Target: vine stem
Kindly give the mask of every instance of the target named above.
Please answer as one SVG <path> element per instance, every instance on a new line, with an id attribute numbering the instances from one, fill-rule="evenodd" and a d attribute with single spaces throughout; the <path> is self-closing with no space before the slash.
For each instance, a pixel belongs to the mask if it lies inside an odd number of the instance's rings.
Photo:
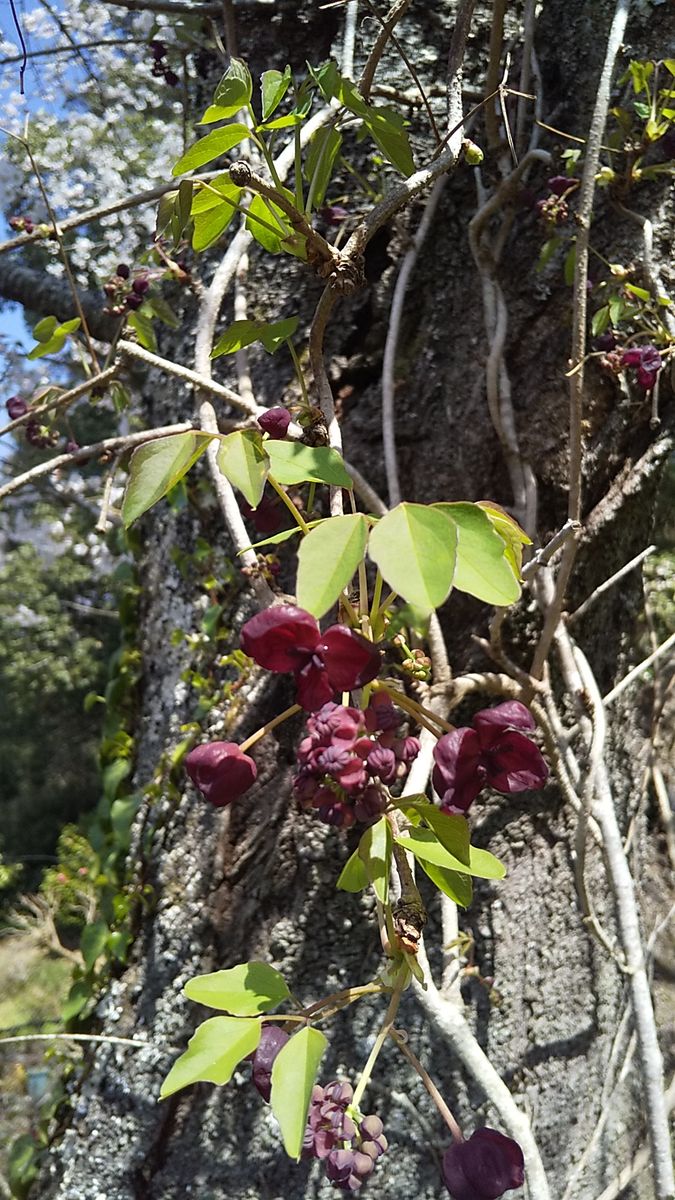
<path id="1" fill-rule="evenodd" d="M 302 711 L 302 706 L 298 704 L 294 704 L 272 719 L 245 740 L 240 747 L 241 751 L 244 752 L 255 744 L 274 728 L 289 719 L 297 713 Z"/>
<path id="2" fill-rule="evenodd" d="M 432 722 L 446 732 L 453 732 L 454 726 L 445 720 L 432 710 L 422 705 L 390 685 L 384 683 L 378 686 L 377 690 L 386 692 L 392 700 L 412 716 L 422 715 L 426 720 L 419 723 L 426 724 Z"/>
<path id="3" fill-rule="evenodd" d="M 398 1048 L 419 1076 L 442 1117 L 450 1130 L 454 1141 L 459 1143 L 464 1141 L 463 1133 L 437 1087 L 426 1070 L 410 1048 L 401 1032 L 393 1028 L 388 1033 Z"/>
<path id="4" fill-rule="evenodd" d="M 382 1025 L 360 1077 L 351 1102 L 354 1109 L 358 1109 L 380 1052 L 393 1026 L 398 1010 L 403 992 L 410 978 L 410 970 L 405 964 L 401 969 Z"/>

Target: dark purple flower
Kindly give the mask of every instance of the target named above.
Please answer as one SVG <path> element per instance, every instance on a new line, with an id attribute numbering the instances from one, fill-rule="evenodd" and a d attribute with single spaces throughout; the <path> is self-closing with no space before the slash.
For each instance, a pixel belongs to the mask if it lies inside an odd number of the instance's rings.
<path id="1" fill-rule="evenodd" d="M 129 266 L 125 263 L 119 263 L 116 269 L 116 275 L 120 278 L 124 280 L 128 279 L 130 275 L 130 270 Z"/>
<path id="2" fill-rule="evenodd" d="M 523 1186 L 524 1180 L 524 1162 L 522 1150 L 517 1142 L 490 1128 L 485 1127 L 475 1131 L 468 1140 L 451 1145 L 444 1153 L 441 1168 L 443 1181 L 454 1200 L 498 1200 L 506 1191 Z"/>
<path id="3" fill-rule="evenodd" d="M 25 415 L 28 410 L 28 405 L 22 397 L 14 396 L 8 399 L 6 403 L 7 412 L 11 420 L 14 420 Z"/>
<path id="4" fill-rule="evenodd" d="M 558 197 L 562 196 L 571 189 L 577 187 L 581 181 L 578 178 L 561 175 L 557 175 L 548 180 L 548 186 L 551 192 Z"/>
<path id="5" fill-rule="evenodd" d="M 292 672 L 296 678 L 298 701 L 307 711 L 316 711 L 332 700 L 337 691 L 350 691 L 371 681 L 377 674 L 380 664 L 379 652 L 374 645 L 359 634 L 344 626 L 334 625 L 322 635 L 316 620 L 312 615 L 293 605 L 282 605 L 264 610 L 246 622 L 241 631 L 241 648 L 261 666 L 276 673 Z"/>
<path id="6" fill-rule="evenodd" d="M 150 285 L 149 280 L 145 277 L 141 276 L 134 279 L 132 286 L 133 292 L 140 296 L 144 295 L 148 290 Z"/>
<path id="7" fill-rule="evenodd" d="M 188 773 L 193 782 L 209 802 L 216 807 L 224 807 L 245 793 L 255 781 L 257 774 L 256 763 L 240 749 L 239 744 L 226 742 L 212 742 L 195 747 L 186 757 L 185 764 Z"/>
<path id="8" fill-rule="evenodd" d="M 135 292 L 131 292 L 126 298 L 125 302 L 127 308 L 133 311 L 139 310 L 144 302 L 143 297 Z"/>
<path id="9" fill-rule="evenodd" d="M 275 1024 L 263 1024 L 259 1045 L 251 1057 L 252 1063 L 252 1082 L 264 1100 L 269 1103 L 271 1092 L 271 1077 L 273 1064 L 279 1052 L 289 1039 L 289 1035 Z"/>
<path id="10" fill-rule="evenodd" d="M 278 406 L 269 409 L 265 412 L 260 414 L 258 418 L 258 423 L 261 429 L 273 440 L 281 440 L 285 438 L 292 417 L 286 408 Z"/>
<path id="11" fill-rule="evenodd" d="M 244 516 L 251 521 L 258 533 L 269 534 L 276 532 L 282 523 L 283 511 L 281 501 L 264 494 L 254 510 L 245 500 L 240 500 L 240 507 Z"/>
<path id="12" fill-rule="evenodd" d="M 165 81 L 169 86 L 174 87 L 178 86 L 180 81 L 178 76 L 172 69 L 167 69 L 164 75 Z"/>
<path id="13" fill-rule="evenodd" d="M 381 746 L 375 743 L 367 758 L 367 766 L 369 774 L 379 778 L 385 783 L 393 782 L 397 773 L 397 761 L 393 750 Z"/>
<path id="14" fill-rule="evenodd" d="M 542 786 L 548 776 L 548 767 L 537 746 L 519 730 L 532 730 L 536 724 L 529 710 L 518 701 L 509 701 L 490 709 L 483 710 L 475 715 L 472 728 L 466 727 L 456 729 L 440 738 L 434 750 L 433 784 L 441 799 L 442 808 L 464 813 L 485 785 L 507 794 Z"/>
<path id="15" fill-rule="evenodd" d="M 658 374 L 662 366 L 662 359 L 656 347 L 650 344 L 625 350 L 621 356 L 621 363 L 623 367 L 633 367 L 637 369 L 637 383 L 645 391 L 650 391 L 654 388 Z"/>

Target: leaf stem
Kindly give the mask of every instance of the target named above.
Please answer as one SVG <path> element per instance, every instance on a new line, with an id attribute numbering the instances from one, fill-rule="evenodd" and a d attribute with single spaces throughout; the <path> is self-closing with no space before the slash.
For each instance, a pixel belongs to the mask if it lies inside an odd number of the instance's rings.
<path id="1" fill-rule="evenodd" d="M 296 506 L 278 482 L 270 475 L 268 475 L 268 481 L 279 497 L 288 509 L 305 537 L 310 531 L 309 527 Z"/>
<path id="2" fill-rule="evenodd" d="M 351 1105 L 354 1109 L 358 1109 L 362 1098 L 383 1045 L 393 1026 L 400 1003 L 402 994 L 410 978 L 410 970 L 407 964 L 402 964 L 396 984 L 385 1017 L 384 1022 L 379 1032 L 355 1090 Z"/>
<path id="3" fill-rule="evenodd" d="M 296 703 L 285 710 L 272 719 L 254 733 L 241 744 L 240 749 L 244 753 L 274 728 L 294 715 L 302 710 L 302 706 Z"/>
<path id="4" fill-rule="evenodd" d="M 399 1031 L 393 1028 L 389 1030 L 389 1035 L 419 1076 L 425 1087 L 451 1132 L 454 1141 L 459 1143 L 465 1141 L 460 1128 L 435 1084 L 421 1063 L 410 1049 L 404 1035 Z"/>
<path id="5" fill-rule="evenodd" d="M 289 336 L 287 343 L 294 365 L 296 373 L 301 390 L 305 406 L 310 407 L 310 403 L 306 384 L 297 352 L 290 337 Z"/>

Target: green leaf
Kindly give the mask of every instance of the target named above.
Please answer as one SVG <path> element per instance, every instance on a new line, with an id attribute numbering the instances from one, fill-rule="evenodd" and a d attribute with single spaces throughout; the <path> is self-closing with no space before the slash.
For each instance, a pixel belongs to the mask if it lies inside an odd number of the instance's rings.
<path id="1" fill-rule="evenodd" d="M 295 316 L 272 323 L 247 320 L 235 321 L 219 338 L 211 354 L 211 358 L 216 358 L 222 355 L 231 354 L 249 345 L 259 341 L 269 353 L 273 353 L 296 332 L 299 322 L 299 317 Z"/>
<path id="2" fill-rule="evenodd" d="M 245 125 L 234 123 L 227 126 L 214 130 L 198 141 L 180 158 L 173 168 L 172 175 L 177 176 L 192 171 L 212 161 L 250 137 L 250 131 Z"/>
<path id="3" fill-rule="evenodd" d="M 143 309 L 128 314 L 126 318 L 128 325 L 135 331 L 139 343 L 145 348 L 154 353 L 157 353 L 157 344 L 152 324 L 144 305 Z"/>
<path id="4" fill-rule="evenodd" d="M 663 59 L 663 64 L 671 75 L 675 76 L 675 59 Z"/>
<path id="5" fill-rule="evenodd" d="M 520 574 L 522 566 L 522 545 L 532 545 L 532 540 L 512 517 L 503 509 L 493 501 L 479 501 L 478 505 L 487 515 L 497 533 L 505 543 L 505 556 L 512 568 L 516 579 L 520 581 Z"/>
<path id="6" fill-rule="evenodd" d="M 149 441 L 135 450 L 130 461 L 129 476 L 122 505 L 122 521 L 127 527 L 168 492 L 189 470 L 205 450 L 211 438 L 194 432 L 187 432 Z"/>
<path id="7" fill-rule="evenodd" d="M 237 1017 L 250 1017 L 269 1011 L 288 998 L 290 993 L 282 975 L 271 966 L 263 962 L 254 961 L 237 965 L 232 968 L 198 976 L 189 980 L 183 990 L 188 998 L 209 1007 L 221 1009 Z"/>
<path id="8" fill-rule="evenodd" d="M 433 507 L 403 502 L 382 518 L 372 530 L 369 545 L 369 556 L 375 562 L 389 586 L 422 613 L 428 614 L 444 602 L 451 590 L 456 564 L 457 529 L 442 512 Z"/>
<path id="9" fill-rule="evenodd" d="M 358 853 L 364 865 L 365 871 L 378 899 L 383 905 L 387 904 L 392 851 L 392 838 L 391 827 L 386 817 L 382 816 L 374 825 L 368 827 L 359 842 Z"/>
<path id="10" fill-rule="evenodd" d="M 598 336 L 608 328 L 610 323 L 610 311 L 608 306 L 604 305 L 593 314 L 591 324 L 591 329 L 593 336 Z"/>
<path id="11" fill-rule="evenodd" d="M 222 1085 L 229 1081 L 237 1065 L 248 1055 L 256 1050 L 260 1039 L 261 1023 L 259 1019 L 240 1018 L 225 1016 L 210 1018 L 200 1025 L 189 1042 L 188 1048 L 175 1062 L 161 1087 L 160 1098 L 164 1099 L 184 1087 L 198 1081 L 206 1081 Z"/>
<path id="12" fill-rule="evenodd" d="M 60 336 L 68 335 L 80 328 L 81 318 L 77 317 L 58 325 L 54 333 Z"/>
<path id="13" fill-rule="evenodd" d="M 27 1196 L 30 1185 L 37 1175 L 39 1169 L 41 1154 L 41 1149 L 35 1138 L 30 1134 L 23 1134 L 11 1140 L 11 1148 L 8 1147 L 7 1170 L 7 1182 L 10 1189 L 5 1193 L 20 1200 L 24 1200 Z"/>
<path id="14" fill-rule="evenodd" d="M 110 931 L 107 924 L 101 920 L 85 926 L 80 939 L 80 946 L 86 970 L 91 971 L 98 959 L 105 949 Z"/>
<path id="15" fill-rule="evenodd" d="M 639 298 L 645 301 L 651 301 L 651 296 L 648 290 L 629 283 L 625 283 L 624 287 L 628 291 Z"/>
<path id="16" fill-rule="evenodd" d="M 298 526 L 294 526 L 255 543 L 243 549 L 257 549 L 264 546 L 281 544 L 292 537 L 298 535 L 301 531 Z M 310 528 L 311 526 L 317 523 L 310 523 Z M 243 553 L 243 550 L 237 553 Z"/>
<path id="17" fill-rule="evenodd" d="M 297 109 L 283 116 L 267 122 L 258 126 L 258 130 L 270 131 L 300 125 L 305 120 L 307 113 Z"/>
<path id="18" fill-rule="evenodd" d="M 131 771 L 131 761 L 128 759 L 119 758 L 107 765 L 103 770 L 102 777 L 103 793 L 105 798 L 111 802 L 115 797 L 120 784 L 128 777 Z"/>
<path id="19" fill-rule="evenodd" d="M 368 534 L 368 524 L 364 515 L 358 513 L 325 519 L 303 538 L 298 550 L 298 569 L 296 589 L 298 604 L 318 618 L 324 615 L 336 601 L 343 590 L 348 585 L 364 556 Z"/>
<path id="20" fill-rule="evenodd" d="M 159 320 L 170 328 L 175 329 L 180 328 L 181 322 L 169 305 L 162 297 L 154 296 L 146 301 L 146 305 Z"/>
<path id="21" fill-rule="evenodd" d="M 335 127 L 331 126 L 318 129 L 310 140 L 304 171 L 306 179 L 310 182 L 311 208 L 316 210 L 322 204 L 328 185 L 332 176 L 334 166 L 342 145 L 342 136 Z"/>
<path id="22" fill-rule="evenodd" d="M 59 324 L 58 319 L 54 316 L 47 316 L 39 321 L 34 327 L 32 331 L 33 335 L 38 342 L 48 342 Z"/>
<path id="23" fill-rule="evenodd" d="M 415 166 L 409 140 L 404 128 L 404 120 L 397 112 L 388 106 L 369 109 L 368 115 L 363 118 L 364 124 L 387 160 L 406 178 L 415 171 Z"/>
<path id="24" fill-rule="evenodd" d="M 435 833 L 439 841 L 462 865 L 462 870 L 468 866 L 470 859 L 470 831 L 466 818 L 457 814 L 447 814 L 421 796 L 415 803 L 414 807 L 411 811 L 407 806 L 408 796 L 400 802 L 400 806 L 410 818 L 412 812 L 416 825 L 421 817 Z"/>
<path id="25" fill-rule="evenodd" d="M 232 109 L 236 111 L 249 103 L 252 93 L 252 80 L 247 65 L 241 60 L 232 57 L 228 68 L 215 89 L 214 98 L 214 104 L 219 107 Z"/>
<path id="26" fill-rule="evenodd" d="M 544 242 L 540 250 L 535 269 L 539 272 L 545 267 L 552 258 L 558 248 L 562 243 L 559 237 L 555 235 Z"/>
<path id="27" fill-rule="evenodd" d="M 110 820 L 117 845 L 121 848 L 127 848 L 129 843 L 131 826 L 140 806 L 141 797 L 136 794 L 116 798 L 111 805 L 110 814 Z"/>
<path id="28" fill-rule="evenodd" d="M 199 122 L 196 123 L 199 125 L 206 125 L 229 119 L 236 114 L 241 109 L 242 105 L 238 103 L 226 105 L 213 104 L 208 107 Z"/>
<path id="29" fill-rule="evenodd" d="M 287 65 L 283 73 L 276 70 L 269 70 L 262 73 L 261 80 L 262 116 L 263 122 L 267 121 L 276 109 L 287 92 L 292 80 L 291 65 Z"/>
<path id="30" fill-rule="evenodd" d="M 347 892 L 354 893 L 364 890 L 369 885 L 369 880 L 363 860 L 357 848 L 346 862 L 336 883 L 336 887 Z"/>
<path id="31" fill-rule="evenodd" d="M 574 281 L 576 265 L 576 240 L 573 240 L 566 254 L 563 267 L 564 281 L 567 286 L 572 286 Z"/>
<path id="32" fill-rule="evenodd" d="M 454 522 L 458 532 L 457 555 L 453 587 L 472 595 L 487 603 L 499 606 L 507 606 L 517 601 L 521 591 L 519 583 L 512 566 L 506 555 L 506 542 L 496 531 L 485 511 L 476 504 L 465 502 L 435 504 L 434 508 L 442 512 Z"/>
<path id="33" fill-rule="evenodd" d="M 274 1061 L 271 1078 L 271 1109 L 279 1124 L 286 1152 L 292 1158 L 299 1159 L 302 1148 L 312 1090 L 317 1076 L 319 1065 L 328 1044 L 326 1036 L 315 1028 L 305 1027 L 291 1037 L 278 1054 Z"/>
<path id="34" fill-rule="evenodd" d="M 397 843 L 413 854 L 418 861 L 432 864 L 448 870 L 486 878 L 503 878 L 506 872 L 500 861 L 488 852 L 469 846 L 468 863 L 463 861 L 444 846 L 432 829 L 417 828 L 410 830 L 394 839 Z"/>
<path id="35" fill-rule="evenodd" d="M 473 894 L 473 885 L 469 875 L 449 870 L 424 860 L 419 860 L 421 867 L 437 888 L 461 907 L 467 907 L 471 902 Z"/>
<path id="36" fill-rule="evenodd" d="M 194 216 L 221 205 L 224 199 L 237 201 L 242 190 L 239 186 L 234 184 L 227 173 L 223 173 L 212 180 L 206 185 L 202 182 L 187 181 L 194 185 L 194 193 L 191 206 L 191 215 Z M 182 181 L 181 185 L 186 181 Z"/>
<path id="37" fill-rule="evenodd" d="M 325 483 L 334 486 L 350 489 L 353 485 L 353 481 L 347 472 L 341 455 L 333 448 L 325 447 L 309 447 L 300 443 L 276 440 L 269 440 L 264 444 L 270 459 L 270 472 L 277 482 L 287 486 L 303 482 Z"/>
<path id="38" fill-rule="evenodd" d="M 92 985 L 90 981 L 79 979 L 71 987 L 61 1010 L 61 1014 L 64 1022 L 68 1022 L 81 1013 L 88 1003 L 92 998 Z"/>
<path id="39" fill-rule="evenodd" d="M 65 337 L 58 336 L 52 338 L 45 342 L 39 342 L 27 355 L 28 360 L 34 360 L 53 353 L 58 353 L 63 349 L 66 340 Z"/>
<path id="40" fill-rule="evenodd" d="M 194 225 L 192 239 L 192 247 L 196 252 L 200 252 L 213 245 L 228 227 L 237 209 L 233 205 L 226 202 L 221 202 L 198 213 L 193 217 Z"/>
<path id="41" fill-rule="evenodd" d="M 271 253 L 276 254 L 282 251 L 282 241 L 294 232 L 291 228 L 279 206 L 259 195 L 254 195 L 247 210 L 246 228 L 260 245 Z"/>
<path id="42" fill-rule="evenodd" d="M 254 430 L 244 430 L 231 433 L 222 439 L 218 448 L 217 461 L 219 468 L 232 485 L 240 490 L 251 507 L 256 508 L 262 496 L 269 468 L 269 460 L 263 444 L 261 433 Z"/>

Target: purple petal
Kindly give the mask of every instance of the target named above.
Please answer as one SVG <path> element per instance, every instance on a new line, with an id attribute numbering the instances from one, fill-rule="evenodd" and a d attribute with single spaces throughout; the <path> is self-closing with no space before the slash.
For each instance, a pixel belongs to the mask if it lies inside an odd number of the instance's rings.
<path id="1" fill-rule="evenodd" d="M 244 624 L 241 631 L 241 646 L 245 653 L 261 666 L 271 671 L 280 673 L 299 670 L 311 655 L 320 640 L 320 632 L 315 618 L 305 611 L 293 605 L 279 605 L 263 610 Z M 332 693 L 325 698 L 332 699 Z"/>
<path id="2" fill-rule="evenodd" d="M 506 1191 L 522 1186 L 524 1179 L 524 1161 L 522 1151 L 518 1143 L 494 1130 L 486 1127 L 478 1130 L 465 1142 L 455 1143 L 444 1153 L 442 1161 L 442 1174 L 444 1183 L 455 1200 L 498 1200 Z"/>
<path id="3" fill-rule="evenodd" d="M 258 424 L 263 431 L 267 433 L 270 438 L 274 440 L 281 440 L 285 438 L 291 419 L 290 414 L 286 408 L 278 406 L 269 409 L 265 412 L 260 414 L 258 418 Z"/>
<path id="4" fill-rule="evenodd" d="M 306 711 L 313 712 L 319 710 L 334 697 L 335 689 L 332 685 L 327 672 L 318 655 L 313 655 L 304 667 L 296 672 L 297 696 L 298 701 Z"/>
<path id="5" fill-rule="evenodd" d="M 335 691 L 350 691 L 354 688 L 362 686 L 375 678 L 380 668 L 380 654 L 374 644 L 346 626 L 334 625 L 329 628 L 322 637 L 318 649 L 323 659 L 329 677 Z"/>
<path id="6" fill-rule="evenodd" d="M 509 794 L 542 787 L 549 775 L 549 768 L 535 743 L 520 733 L 508 731 L 491 750 L 485 754 L 483 761 L 487 769 L 487 783 L 498 791 Z"/>
<path id="7" fill-rule="evenodd" d="M 482 710 L 475 714 L 472 723 L 478 733 L 481 746 L 484 750 L 491 747 L 502 732 L 510 729 L 533 730 L 536 723 L 530 711 L 520 702 L 514 700 L 505 702 L 489 709 Z"/>
<path id="8" fill-rule="evenodd" d="M 289 1039 L 289 1035 L 275 1024 L 265 1024 L 262 1028 L 260 1043 L 252 1056 L 252 1082 L 264 1100 L 269 1103 L 271 1091 L 271 1075 L 274 1062 L 279 1052 Z"/>
<path id="9" fill-rule="evenodd" d="M 185 765 L 187 773 L 206 799 L 216 807 L 222 807 L 230 803 L 246 792 L 255 781 L 257 773 L 256 763 L 242 751 L 237 743 L 214 742 L 197 746 L 186 756 Z"/>

